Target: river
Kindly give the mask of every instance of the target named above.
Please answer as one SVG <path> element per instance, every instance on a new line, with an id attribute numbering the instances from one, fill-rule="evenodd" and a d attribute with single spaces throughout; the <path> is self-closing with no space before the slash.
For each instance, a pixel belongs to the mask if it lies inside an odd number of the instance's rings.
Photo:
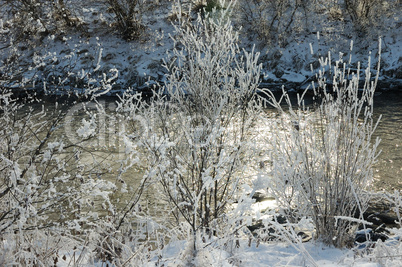
<path id="1" fill-rule="evenodd" d="M 375 189 L 379 190 L 384 189 L 391 191 L 395 189 L 402 190 L 402 92 L 394 91 L 384 91 L 374 98 L 375 115 L 382 114 L 382 118 L 375 135 L 382 139 L 378 149 L 382 150 L 374 167 Z"/>
<path id="2" fill-rule="evenodd" d="M 374 101 L 375 116 L 383 115 L 374 137 L 378 137 L 382 140 L 379 146 L 380 154 L 373 170 L 374 176 L 374 190 L 380 190 L 384 189 L 390 191 L 397 189 L 402 190 L 402 96 L 402 92 L 394 91 L 384 91 L 376 93 Z M 115 133 L 121 130 L 120 122 L 114 117 L 115 102 L 116 98 L 105 98 L 100 101 L 102 106 L 106 109 L 108 115 L 104 116 L 98 116 L 98 121 L 104 123 L 103 135 L 92 144 L 97 153 L 115 154 L 119 159 L 123 156 L 116 142 Z M 68 125 L 64 125 L 63 129 L 59 133 L 67 139 L 73 139 L 77 138 L 76 133 L 77 128 L 81 124 L 82 120 L 86 116 L 81 104 L 78 104 L 73 107 L 69 106 L 68 117 Z M 139 169 L 135 169 L 130 172 L 133 181 L 140 181 L 143 171 Z M 54 105 L 54 101 L 44 101 L 46 107 Z M 41 108 L 41 105 L 34 105 L 34 108 Z M 96 109 L 93 104 L 92 109 Z"/>

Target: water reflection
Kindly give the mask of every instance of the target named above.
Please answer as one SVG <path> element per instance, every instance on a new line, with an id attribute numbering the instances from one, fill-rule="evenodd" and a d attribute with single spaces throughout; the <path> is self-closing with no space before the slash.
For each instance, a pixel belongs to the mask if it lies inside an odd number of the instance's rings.
<path id="1" fill-rule="evenodd" d="M 382 140 L 378 148 L 382 151 L 378 158 L 378 162 L 374 166 L 374 173 L 375 181 L 374 185 L 377 190 L 384 189 L 389 190 L 398 189 L 402 189 L 402 178 L 401 180 L 402 169 L 402 92 L 390 91 L 377 94 L 374 101 L 375 105 L 375 116 L 382 114 L 382 119 L 376 132 L 374 138 L 379 136 Z M 108 163 L 110 167 L 108 176 L 116 179 L 117 173 L 115 169 L 118 169 L 125 153 L 118 136 L 119 131 L 122 130 L 121 121 L 116 117 L 114 111 L 115 107 L 115 99 L 103 99 L 101 103 L 107 111 L 107 115 L 97 116 L 98 126 L 102 125 L 101 135 L 91 143 L 95 152 L 92 156 L 97 153 L 99 157 L 108 156 L 112 161 Z M 70 140 L 76 138 L 77 130 L 81 125 L 82 119 L 90 119 L 80 104 L 75 105 L 67 105 L 68 113 L 64 123 L 69 126 L 58 130 L 59 134 L 64 136 L 66 143 Z M 133 183 L 140 181 L 144 173 L 143 168 L 133 168 L 127 173 L 123 177 Z M 42 109 L 41 104 L 32 108 Z M 96 106 L 88 106 L 89 109 L 95 110 Z M 94 160 L 88 158 L 86 163 Z M 260 129 L 262 134 L 266 129 Z M 82 155 L 83 159 L 85 163 L 85 155 Z M 148 159 L 141 159 L 146 162 Z M 48 104 L 52 107 L 52 102 Z"/>
<path id="2" fill-rule="evenodd" d="M 382 113 L 382 119 L 375 135 L 381 138 L 382 140 L 379 147 L 382 151 L 374 168 L 375 185 L 376 189 L 383 189 L 390 190 L 397 189 L 402 190 L 402 181 L 401 177 L 402 171 L 402 92 L 393 92 L 384 92 L 374 98 L 376 116 Z"/>

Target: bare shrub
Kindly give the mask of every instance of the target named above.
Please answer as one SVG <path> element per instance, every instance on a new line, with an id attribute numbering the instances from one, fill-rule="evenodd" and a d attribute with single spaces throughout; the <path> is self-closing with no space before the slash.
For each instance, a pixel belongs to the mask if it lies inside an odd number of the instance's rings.
<path id="1" fill-rule="evenodd" d="M 80 22 L 66 4 L 64 0 L 55 1 L 45 0 L 35 0 L 31 1 L 21 0 L 7 0 L 2 2 L 2 10 L 4 18 L 9 18 L 13 25 L 12 29 L 15 36 L 13 41 L 23 41 L 26 39 L 33 39 L 56 33 L 72 27 L 76 28 L 80 26 Z"/>
<path id="2" fill-rule="evenodd" d="M 337 0 L 333 1 L 315 0 L 311 1 L 297 0 L 288 0 L 284 1 L 274 0 L 254 0 L 250 1 L 239 1 L 237 8 L 239 9 L 240 25 L 244 26 L 249 38 L 257 38 L 266 44 L 271 45 L 276 43 L 285 47 L 289 38 L 303 38 L 303 34 L 307 34 L 317 31 L 327 31 L 336 35 L 353 32 L 360 38 L 368 39 L 368 36 L 376 38 L 384 30 L 383 26 L 385 21 L 390 20 L 394 20 L 395 12 L 400 9 L 400 3 L 395 0 L 391 1 L 375 0 Z M 317 29 L 318 25 L 323 28 Z"/>
<path id="3" fill-rule="evenodd" d="M 117 28 L 120 32 L 123 38 L 127 40 L 137 39 L 143 33 L 145 28 L 142 23 L 142 19 L 141 17 L 145 0 L 106 0 L 105 3 L 109 8 L 114 15 L 114 19 L 116 23 Z"/>
<path id="4" fill-rule="evenodd" d="M 381 0 L 344 0 L 344 9 L 349 16 L 350 16 L 351 20 L 357 29 L 362 30 L 366 29 L 366 28 L 372 21 L 376 16 L 375 12 L 378 12 L 381 5 L 383 1 Z"/>
<path id="5" fill-rule="evenodd" d="M 250 1 L 242 1 L 238 4 L 241 14 L 241 19 L 251 26 L 246 28 L 246 30 L 250 30 L 256 34 L 260 40 L 262 40 L 268 44 L 274 44 L 275 40 L 282 45 L 286 45 L 286 40 L 291 33 L 303 31 L 302 30 L 307 27 L 307 12 L 310 7 L 306 1 L 290 0 L 283 1 L 277 0 L 254 0 Z"/>
<path id="6" fill-rule="evenodd" d="M 195 2 L 193 8 L 192 6 L 193 11 L 200 12 L 201 12 L 204 17 L 205 13 L 206 12 L 210 12 L 214 10 L 212 9 L 219 9 L 223 8 L 222 1 L 216 0 L 208 0 L 204 1 L 193 1 Z"/>
<path id="7" fill-rule="evenodd" d="M 396 11 L 400 9 L 400 3 L 394 0 L 390 1 L 378 0 L 346 0 L 344 1 L 335 1 L 333 2 L 329 11 L 330 18 L 334 19 L 335 18 L 342 20 L 346 26 L 351 26 L 351 28 L 359 38 L 367 38 L 367 35 L 371 35 L 375 38 L 380 35 L 382 30 L 387 30 L 383 28 L 383 24 L 386 20 L 391 18 Z M 325 1 L 320 3 L 325 7 L 327 3 Z"/>

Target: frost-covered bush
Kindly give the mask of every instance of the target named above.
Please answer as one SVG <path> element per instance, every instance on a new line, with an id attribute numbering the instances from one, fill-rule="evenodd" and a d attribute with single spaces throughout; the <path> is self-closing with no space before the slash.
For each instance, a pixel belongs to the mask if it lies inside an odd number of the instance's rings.
<path id="1" fill-rule="evenodd" d="M 40 100 L 27 96 L 24 100 L 5 88 L 0 90 L 0 182 L 0 261 L 6 264 L 39 265 L 48 266 L 62 260 L 62 254 L 71 252 L 86 253 L 86 257 L 93 259 L 107 259 L 113 263 L 116 258 L 127 260 L 131 255 L 129 251 L 143 244 L 144 227 L 140 225 L 140 220 L 144 221 L 144 212 L 136 212 L 137 202 L 146 184 L 142 183 L 128 186 L 124 175 L 135 162 L 135 147 L 129 147 L 129 143 L 120 143 L 119 136 L 115 136 L 116 128 L 110 129 L 115 124 L 109 124 L 108 115 L 101 103 L 95 100 L 91 103 L 83 102 L 77 104 L 64 97 L 65 102 L 57 103 L 57 97 L 53 96 L 56 102 L 50 102 L 45 98 Z M 121 229 L 137 229 L 131 234 L 121 235 Z M 136 227 L 126 223 L 131 218 L 136 218 Z M 131 240 L 127 246 L 121 243 L 125 240 Z"/>
<path id="2" fill-rule="evenodd" d="M 316 83 L 312 82 L 315 106 L 309 107 L 304 105 L 305 98 L 304 94 L 298 97 L 295 108 L 286 92 L 278 102 L 271 93 L 269 97 L 271 104 L 276 107 L 280 116 L 272 125 L 273 133 L 269 142 L 272 146 L 272 165 L 270 189 L 284 211 L 288 220 L 295 221 L 306 215 L 311 216 L 315 227 L 315 237 L 322 240 L 326 243 L 341 247 L 349 244 L 353 236 L 351 232 L 353 221 L 362 220 L 363 213 L 367 208 L 369 197 L 365 192 L 373 179 L 372 166 L 377 156 L 378 137 L 373 143 L 373 134 L 378 123 L 373 119 L 373 100 L 378 74 L 373 82 L 370 70 L 371 61 L 365 72 L 366 78 L 363 86 L 360 82 L 360 65 L 356 70 L 347 69 L 347 64 L 341 56 L 333 63 L 329 54 L 327 59 L 320 58 L 321 69 L 316 75 Z M 285 109 L 281 105 L 281 100 L 285 101 L 290 110 Z"/>
<path id="3" fill-rule="evenodd" d="M 26 254 L 32 257 L 32 263 L 36 262 L 35 253 L 23 240 L 31 240 L 35 236 L 46 236 L 37 233 L 38 230 L 48 231 L 53 228 L 64 227 L 66 231 L 82 231 L 81 227 L 89 221 L 97 219 L 95 213 L 91 213 L 94 206 L 109 202 L 108 196 L 116 187 L 111 183 L 102 179 L 98 179 L 97 175 L 105 171 L 102 165 L 94 161 L 84 162 L 80 159 L 80 155 L 87 154 L 81 146 L 94 135 L 90 134 L 76 143 L 70 143 L 59 134 L 66 112 L 56 106 L 38 109 L 34 106 L 44 104 L 33 101 L 25 106 L 20 99 L 15 99 L 11 92 L 4 89 L 0 92 L 0 122 L 2 126 L 0 134 L 0 235 L 6 239 L 12 237 L 21 239 L 20 241 L 12 243 L 10 250 L 19 255 L 14 257 L 17 262 L 24 263 Z M 98 200 L 98 204 L 94 204 Z"/>
<path id="4" fill-rule="evenodd" d="M 167 210 L 171 221 L 177 222 L 175 227 L 182 225 L 181 229 L 188 229 L 192 247 L 191 252 L 195 254 L 206 245 L 207 240 L 213 236 L 232 237 L 237 227 L 241 228 L 241 211 L 238 218 L 227 218 L 226 214 L 231 205 L 235 201 L 234 197 L 245 180 L 245 169 L 255 165 L 251 160 L 253 141 L 251 133 L 261 106 L 256 93 L 261 67 L 257 62 L 259 53 L 242 51 L 237 45 L 238 36 L 227 17 L 231 9 L 225 9 L 212 18 L 199 16 L 196 22 L 190 28 L 185 24 L 176 27 L 176 35 L 172 37 L 176 45 L 171 55 L 166 59 L 165 66 L 169 72 L 165 85 L 155 92 L 149 103 L 139 103 L 132 99 L 121 106 L 131 106 L 133 126 L 138 132 L 131 138 L 140 138 L 141 146 L 145 151 L 149 166 L 146 173 L 147 177 L 158 182 L 161 196 L 168 206 Z"/>

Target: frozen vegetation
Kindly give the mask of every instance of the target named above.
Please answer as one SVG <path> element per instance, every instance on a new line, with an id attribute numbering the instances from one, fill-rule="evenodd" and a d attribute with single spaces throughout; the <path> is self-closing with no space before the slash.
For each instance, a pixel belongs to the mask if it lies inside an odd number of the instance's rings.
<path id="1" fill-rule="evenodd" d="M 373 110 L 375 89 L 399 89 L 401 76 L 400 1 L 361 0 L 307 1 L 296 0 L 206 1 L 165 1 L 93 0 L 89 1 L 3 0 L 0 4 L 1 65 L 0 70 L 0 266 L 383 266 L 398 266 L 402 260 L 401 223 L 402 196 L 400 192 L 374 192 L 372 167 L 378 156 L 380 139 L 373 136 L 380 121 Z M 366 212 L 373 201 L 387 205 L 394 215 L 388 225 L 376 224 L 376 218 Z M 290 96 L 288 91 L 297 91 L 296 99 Z"/>

